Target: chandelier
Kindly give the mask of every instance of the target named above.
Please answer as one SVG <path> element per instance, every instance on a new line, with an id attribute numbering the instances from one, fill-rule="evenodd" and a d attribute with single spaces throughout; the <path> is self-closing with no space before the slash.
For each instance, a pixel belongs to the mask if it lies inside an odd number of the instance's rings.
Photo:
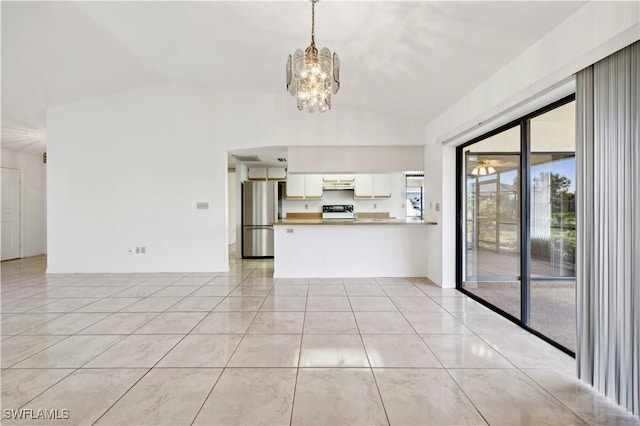
<path id="1" fill-rule="evenodd" d="M 484 161 L 480 161 L 477 166 L 474 167 L 471 172 L 471 175 L 476 176 L 484 176 L 486 175 L 495 173 L 496 171 L 494 167 L 490 166 L 486 163 Z"/>
<path id="2" fill-rule="evenodd" d="M 297 98 L 297 106 L 300 111 L 306 111 L 310 113 L 317 111 L 324 112 L 331 108 L 331 101 L 332 95 L 338 92 L 340 85 L 339 74 L 340 62 L 336 53 L 332 54 L 328 48 L 324 47 L 319 52 L 315 45 L 315 3 L 319 0 L 311 0 L 312 4 L 311 44 L 303 51 L 299 49 L 294 52 L 293 56 L 289 54 L 286 66 L 286 86 L 289 93 Z"/>

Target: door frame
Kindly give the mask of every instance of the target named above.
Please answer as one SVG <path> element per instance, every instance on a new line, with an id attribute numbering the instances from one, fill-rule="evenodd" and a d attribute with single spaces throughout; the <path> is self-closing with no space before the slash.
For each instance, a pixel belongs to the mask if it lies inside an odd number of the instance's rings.
<path id="1" fill-rule="evenodd" d="M 575 353 L 538 331 L 530 327 L 531 297 L 530 253 L 531 249 L 530 222 L 530 198 L 529 181 L 531 169 L 530 134 L 530 120 L 538 116 L 576 100 L 574 93 L 481 135 L 456 147 L 456 289 L 469 297 L 566 353 L 575 357 Z M 464 263 L 463 265 L 465 245 L 465 217 L 463 213 L 465 192 L 464 148 L 508 130 L 520 125 L 520 180 L 519 184 L 520 202 L 520 281 L 521 288 L 520 297 L 520 319 L 516 317 L 462 287 Z"/>

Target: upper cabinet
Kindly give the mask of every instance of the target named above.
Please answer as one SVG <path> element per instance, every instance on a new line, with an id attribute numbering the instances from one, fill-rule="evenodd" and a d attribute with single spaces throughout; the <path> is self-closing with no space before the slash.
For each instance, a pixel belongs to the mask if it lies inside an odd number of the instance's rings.
<path id="1" fill-rule="evenodd" d="M 324 174 L 326 175 L 322 175 L 324 183 L 325 182 L 331 183 L 336 182 L 354 182 L 355 176 L 356 175 L 350 174 Z"/>
<path id="2" fill-rule="evenodd" d="M 310 174 L 312 175 L 305 175 L 305 198 L 321 198 L 323 194 L 323 182 L 322 175 Z"/>
<path id="3" fill-rule="evenodd" d="M 356 174 L 354 184 L 354 198 L 359 199 L 384 198 L 391 198 L 391 175 L 385 174 Z"/>
<path id="4" fill-rule="evenodd" d="M 249 179 L 262 180 L 266 180 L 267 178 L 267 168 L 261 167 L 250 167 L 248 170 L 248 177 Z"/>
<path id="5" fill-rule="evenodd" d="M 391 198 L 391 190 L 392 184 L 391 179 L 391 175 L 387 174 L 373 174 L 373 194 L 374 198 Z"/>
<path id="6" fill-rule="evenodd" d="M 286 193 L 286 197 L 290 199 L 319 199 L 322 197 L 323 185 L 322 175 L 288 174 L 287 178 Z"/>
<path id="7" fill-rule="evenodd" d="M 248 178 L 251 180 L 286 180 L 286 169 L 283 167 L 250 167 L 248 170 Z"/>
<path id="8" fill-rule="evenodd" d="M 286 168 L 282 167 L 271 167 L 267 169 L 267 175 L 269 180 L 282 180 L 282 181 L 286 180 L 287 175 Z"/>
<path id="9" fill-rule="evenodd" d="M 288 174 L 287 178 L 286 195 L 287 199 L 318 199 L 322 198 L 324 186 L 339 183 L 353 183 L 353 193 L 354 199 L 367 199 L 390 198 L 392 191 L 392 175 L 388 174 L 361 174 L 339 175 L 335 174 L 331 175 L 313 174 Z"/>
<path id="10" fill-rule="evenodd" d="M 286 182 L 286 198 L 297 198 L 304 199 L 305 193 L 305 175 L 299 174 L 288 174 Z"/>
<path id="11" fill-rule="evenodd" d="M 369 174 L 355 174 L 354 189 L 354 198 L 373 198 L 373 175 Z"/>

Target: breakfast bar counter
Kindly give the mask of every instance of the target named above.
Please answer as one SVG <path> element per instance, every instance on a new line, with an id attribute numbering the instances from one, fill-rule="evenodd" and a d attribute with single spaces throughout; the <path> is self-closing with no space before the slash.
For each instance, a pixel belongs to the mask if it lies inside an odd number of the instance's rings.
<path id="1" fill-rule="evenodd" d="M 427 249 L 428 230 L 438 224 L 434 222 L 397 220 L 393 219 L 360 219 L 356 220 L 326 219 L 286 219 L 274 223 L 274 278 L 399 277 L 426 277 Z"/>
<path id="2" fill-rule="evenodd" d="M 409 220 L 393 219 L 284 219 L 272 224 L 277 225 L 437 225 L 438 222 Z"/>

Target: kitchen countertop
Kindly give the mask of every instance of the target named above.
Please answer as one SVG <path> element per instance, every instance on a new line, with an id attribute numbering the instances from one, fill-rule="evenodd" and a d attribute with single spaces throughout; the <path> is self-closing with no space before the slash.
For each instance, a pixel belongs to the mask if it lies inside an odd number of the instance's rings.
<path id="1" fill-rule="evenodd" d="M 437 222 L 429 221 L 401 220 L 399 219 L 330 219 L 326 220 L 318 219 L 282 219 L 272 224 L 275 225 L 351 225 L 437 225 Z"/>

